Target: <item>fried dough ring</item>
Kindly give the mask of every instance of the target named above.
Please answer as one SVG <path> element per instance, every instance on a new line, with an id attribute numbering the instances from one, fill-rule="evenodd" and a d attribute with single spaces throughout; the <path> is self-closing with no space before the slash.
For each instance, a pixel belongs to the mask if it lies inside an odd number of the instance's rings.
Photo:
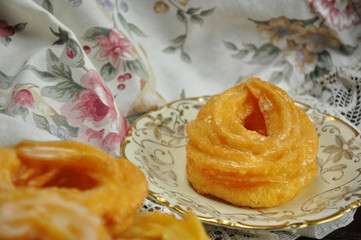
<path id="1" fill-rule="evenodd" d="M 318 150 L 318 136 L 312 123 L 306 114 L 299 108 L 295 104 L 285 91 L 269 83 L 253 77 L 247 81 L 225 91 L 219 95 L 211 97 L 199 112 L 196 118 L 187 125 L 187 132 L 189 139 L 186 147 L 187 155 L 187 175 L 190 182 L 197 191 L 203 194 L 211 194 L 239 206 L 262 207 L 270 207 L 282 204 L 292 199 L 303 189 L 308 186 L 317 173 L 316 155 Z"/>
<path id="2" fill-rule="evenodd" d="M 40 192 L 35 189 L 24 188 L 22 189 L 9 189 L 0 191 L 0 239 L 7 240 L 45 239 L 58 240 L 110 240 L 111 238 L 104 226 L 101 218 L 93 214 L 86 208 L 75 202 L 66 201 L 56 194 L 43 191 Z"/>
<path id="3" fill-rule="evenodd" d="M 210 240 L 206 233 L 202 224 L 193 212 L 190 212 L 185 215 L 183 219 L 177 219 L 174 215 L 165 213 L 155 212 L 137 212 L 135 218 L 135 224 L 130 228 L 125 231 L 117 240 L 155 240 L 153 239 L 162 240 L 181 240 L 185 239 L 190 240 Z"/>
<path id="4" fill-rule="evenodd" d="M 67 141 L 41 142 L 25 141 L 20 143 L 12 148 L 2 148 L 0 154 L 0 188 L 7 189 L 30 188 L 35 188 L 39 191 L 51 194 L 56 193 L 66 200 L 74 201 L 90 209 L 92 213 L 102 217 L 103 221 L 112 234 L 119 234 L 131 225 L 136 212 L 143 202 L 147 194 L 147 183 L 144 174 L 134 165 L 126 159 L 119 159 L 111 156 L 98 149 L 88 145 L 77 142 Z M 128 194 L 131 190 L 132 194 Z"/>

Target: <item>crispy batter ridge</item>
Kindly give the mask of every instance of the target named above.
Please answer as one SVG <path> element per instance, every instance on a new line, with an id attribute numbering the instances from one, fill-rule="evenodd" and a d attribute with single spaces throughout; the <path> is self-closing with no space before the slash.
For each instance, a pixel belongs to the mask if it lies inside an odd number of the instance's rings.
<path id="1" fill-rule="evenodd" d="M 144 174 L 133 164 L 125 159 L 119 159 L 111 156 L 98 149 L 88 145 L 76 142 L 68 141 L 40 142 L 25 141 L 20 143 L 12 148 L 5 148 L 1 149 L 0 173 L 1 187 L 9 189 L 34 188 L 41 192 L 56 193 L 66 200 L 74 201 L 90 209 L 92 213 L 101 216 L 106 225 L 112 232 L 117 233 L 121 232 L 132 224 L 134 215 L 143 202 L 147 194 L 147 183 Z M 132 194 L 128 193 L 132 190 Z"/>
<path id="2" fill-rule="evenodd" d="M 186 149 L 187 153 L 187 176 L 193 187 L 201 194 L 210 194 L 239 206 L 262 207 L 271 207 L 285 203 L 298 195 L 300 191 L 308 186 L 317 174 L 318 168 L 316 161 L 316 157 L 318 149 L 318 136 L 312 123 L 306 114 L 299 108 L 295 104 L 285 91 L 274 85 L 256 78 L 252 78 L 245 82 L 209 99 L 205 105 L 199 112 L 196 118 L 187 125 L 187 132 L 189 139 Z"/>

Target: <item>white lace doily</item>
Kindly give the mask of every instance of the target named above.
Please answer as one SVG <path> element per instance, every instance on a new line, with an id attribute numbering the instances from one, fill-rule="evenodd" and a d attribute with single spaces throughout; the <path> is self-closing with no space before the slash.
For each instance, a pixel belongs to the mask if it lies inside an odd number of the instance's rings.
<path id="1" fill-rule="evenodd" d="M 352 65 L 336 68 L 328 74 L 321 77 L 306 81 L 302 86 L 289 92 L 293 99 L 301 101 L 321 111 L 341 118 L 352 125 L 356 130 L 361 131 L 361 61 Z"/>

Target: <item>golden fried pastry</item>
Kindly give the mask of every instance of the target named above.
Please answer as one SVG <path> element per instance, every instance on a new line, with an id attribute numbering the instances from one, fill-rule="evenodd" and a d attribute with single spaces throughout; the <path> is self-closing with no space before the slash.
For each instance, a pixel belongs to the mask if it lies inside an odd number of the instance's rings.
<path id="1" fill-rule="evenodd" d="M 0 191 L 0 239 L 5 240 L 32 240 L 36 239 L 49 240 L 110 240 L 111 238 L 104 226 L 101 218 L 93 214 L 86 208 L 75 202 L 66 201 L 56 194 L 29 188 L 24 188 L 20 189 L 4 189 Z"/>
<path id="2" fill-rule="evenodd" d="M 69 141 L 39 142 L 29 141 L 25 141 L 20 143 L 12 148 L 1 148 L 0 153 L 0 188 L 7 189 L 20 189 L 27 188 L 36 189 L 40 192 L 52 194 L 57 194 L 67 201 L 74 201 L 90 209 L 91 212 L 101 217 L 105 224 L 112 234 L 117 234 L 121 232 L 132 224 L 135 213 L 143 202 L 147 194 L 147 183 L 144 174 L 134 165 L 126 159 L 120 159 L 113 157 L 94 147 L 81 143 Z M 131 189 L 132 194 L 128 193 Z"/>
<path id="3" fill-rule="evenodd" d="M 211 97 L 199 112 L 195 120 L 189 122 L 186 129 L 189 139 L 186 147 L 187 157 L 186 169 L 188 178 L 195 190 L 202 194 L 210 194 L 238 206 L 261 207 L 269 207 L 281 205 L 294 198 L 302 190 L 308 186 L 316 175 L 318 170 L 316 159 L 318 148 L 318 136 L 312 123 L 306 114 L 298 107 L 294 103 L 285 91 L 274 85 L 256 78 L 252 78 L 247 81 L 229 89 L 218 95 Z"/>
<path id="4" fill-rule="evenodd" d="M 194 213 L 191 212 L 185 215 L 183 219 L 178 219 L 173 215 L 165 213 L 153 212 L 154 213 L 146 212 L 138 212 L 135 217 L 135 224 L 130 228 L 123 233 L 117 240 L 155 240 L 153 239 L 161 240 L 209 240 L 209 237 L 207 236 L 201 223 Z"/>

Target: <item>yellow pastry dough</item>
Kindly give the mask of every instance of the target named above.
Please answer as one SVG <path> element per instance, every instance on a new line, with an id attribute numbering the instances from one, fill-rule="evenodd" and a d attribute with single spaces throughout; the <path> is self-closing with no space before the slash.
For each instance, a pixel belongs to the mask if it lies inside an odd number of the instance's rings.
<path id="1" fill-rule="evenodd" d="M 298 107 L 284 90 L 272 84 L 256 78 L 252 78 L 247 81 L 229 89 L 218 95 L 211 97 L 199 112 L 196 118 L 187 125 L 187 132 L 189 139 L 186 147 L 187 157 L 186 169 L 188 178 L 195 190 L 202 194 L 210 194 L 239 206 L 260 207 L 271 207 L 285 203 L 298 195 L 300 191 L 307 187 L 317 174 L 318 168 L 316 161 L 316 157 L 318 149 L 318 136 L 312 123 L 306 114 Z"/>
<path id="2" fill-rule="evenodd" d="M 30 141 L 24 141 L 11 148 L 0 148 L 0 187 L 10 189 L 33 188 L 41 192 L 60 195 L 64 199 L 70 201 L 74 201 L 90 209 L 91 213 L 101 216 L 106 226 L 115 234 L 120 233 L 132 224 L 135 212 L 138 210 L 148 193 L 147 183 L 144 174 L 133 164 L 127 160 L 113 157 L 94 147 L 82 143 L 69 141 L 40 142 Z M 128 193 L 132 188 L 132 194 Z"/>

